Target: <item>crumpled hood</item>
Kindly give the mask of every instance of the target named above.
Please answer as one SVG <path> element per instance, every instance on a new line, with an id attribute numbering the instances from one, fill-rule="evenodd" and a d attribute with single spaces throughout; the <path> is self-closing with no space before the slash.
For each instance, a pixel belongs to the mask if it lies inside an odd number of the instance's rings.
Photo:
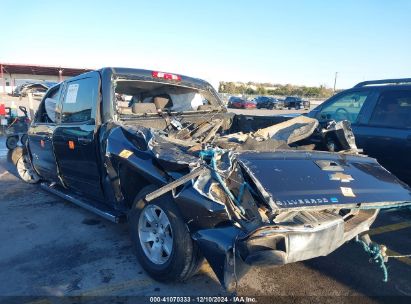
<path id="1" fill-rule="evenodd" d="M 237 159 L 242 167 L 248 174 L 257 187 L 264 199 L 272 209 L 291 209 L 296 210 L 301 209 L 330 207 L 330 205 L 344 205 L 348 208 L 370 206 L 397 205 L 411 202 L 411 189 L 380 165 L 375 159 L 358 155 L 348 155 L 316 151 L 288 151 L 264 152 L 246 152 L 237 154 Z"/>

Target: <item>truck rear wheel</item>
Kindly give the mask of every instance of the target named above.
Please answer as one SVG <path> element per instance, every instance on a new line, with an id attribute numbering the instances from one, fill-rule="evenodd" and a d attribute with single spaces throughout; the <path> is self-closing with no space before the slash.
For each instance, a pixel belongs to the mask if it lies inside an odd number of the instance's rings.
<path id="1" fill-rule="evenodd" d="M 23 146 L 25 146 L 28 139 L 28 135 L 27 134 L 23 134 L 21 137 L 20 141 Z"/>
<path id="2" fill-rule="evenodd" d="M 142 267 L 155 279 L 159 281 L 185 281 L 197 271 L 202 261 L 202 257 L 196 245 L 191 238 L 189 231 L 182 218 L 178 209 L 174 203 L 172 197 L 168 195 L 164 195 L 146 204 L 143 199 L 145 195 L 156 189 L 148 186 L 148 189 L 142 191 L 136 198 L 128 216 L 129 226 L 131 235 L 136 251 L 137 256 Z"/>

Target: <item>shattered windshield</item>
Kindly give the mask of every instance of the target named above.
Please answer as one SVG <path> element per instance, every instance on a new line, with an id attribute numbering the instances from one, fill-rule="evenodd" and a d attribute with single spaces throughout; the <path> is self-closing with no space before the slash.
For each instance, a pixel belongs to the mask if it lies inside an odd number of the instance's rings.
<path id="1" fill-rule="evenodd" d="M 131 80 L 116 80 L 115 85 L 116 109 L 119 114 L 129 114 L 144 115 L 165 112 L 186 112 L 207 111 L 221 109 L 220 103 L 211 91 L 198 88 L 167 83 L 149 81 Z"/>

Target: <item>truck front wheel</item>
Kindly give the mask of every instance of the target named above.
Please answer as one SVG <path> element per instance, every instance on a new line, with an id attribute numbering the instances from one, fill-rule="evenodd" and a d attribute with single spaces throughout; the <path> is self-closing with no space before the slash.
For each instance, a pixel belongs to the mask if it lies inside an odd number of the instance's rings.
<path id="1" fill-rule="evenodd" d="M 128 218 L 130 231 L 138 259 L 143 268 L 155 279 L 159 281 L 185 281 L 197 271 L 202 261 L 201 255 L 196 245 L 191 238 L 190 234 L 171 196 L 165 195 L 154 200 L 147 204 L 143 201 L 144 196 L 155 189 L 150 187 L 144 192 L 137 196 L 129 213 Z"/>
<path id="2" fill-rule="evenodd" d="M 19 177 L 24 181 L 28 183 L 32 184 L 36 183 L 40 181 L 40 177 L 38 175 L 35 171 L 30 162 L 29 158 L 27 154 L 23 152 L 19 158 L 17 159 L 16 166 Z"/>
<path id="3" fill-rule="evenodd" d="M 7 136 L 6 142 L 6 146 L 9 150 L 13 150 L 14 149 L 18 146 L 18 142 L 19 138 L 18 136 L 9 136 L 8 138 Z"/>

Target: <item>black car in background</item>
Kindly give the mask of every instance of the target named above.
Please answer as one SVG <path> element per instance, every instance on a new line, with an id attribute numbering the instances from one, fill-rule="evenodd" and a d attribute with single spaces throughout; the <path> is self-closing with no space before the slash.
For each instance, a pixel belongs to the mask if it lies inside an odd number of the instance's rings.
<path id="1" fill-rule="evenodd" d="M 352 128 L 358 147 L 363 149 L 364 153 L 375 158 L 386 168 L 411 186 L 411 78 L 407 79 L 392 79 L 362 82 L 351 88 L 333 96 L 307 114 L 307 116 L 318 119 L 322 125 L 332 120 L 338 121 L 347 120 L 351 122 Z"/>
<path id="2" fill-rule="evenodd" d="M 284 101 L 284 107 L 290 109 L 295 109 L 297 110 L 302 108 L 305 109 L 309 109 L 310 107 L 310 102 L 306 100 L 303 100 L 299 97 L 288 96 Z"/>
<path id="3" fill-rule="evenodd" d="M 258 109 L 264 108 L 269 109 L 281 109 L 284 107 L 284 103 L 281 101 L 273 97 L 261 96 L 259 96 L 253 99 L 255 102 Z"/>

